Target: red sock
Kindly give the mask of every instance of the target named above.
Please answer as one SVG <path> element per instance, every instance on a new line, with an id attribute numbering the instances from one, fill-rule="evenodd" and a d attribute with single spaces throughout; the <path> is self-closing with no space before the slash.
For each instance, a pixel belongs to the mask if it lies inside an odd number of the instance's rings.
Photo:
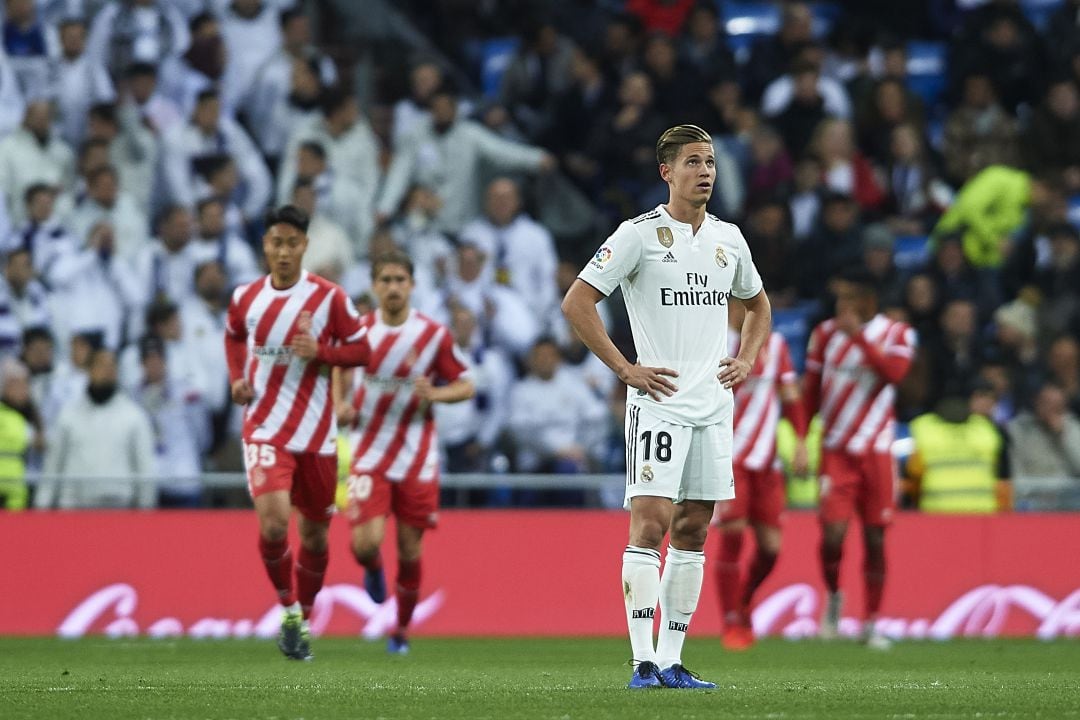
<path id="1" fill-rule="evenodd" d="M 397 585 L 398 624 L 400 632 L 405 630 L 409 624 L 418 601 L 421 578 L 421 562 L 419 558 L 411 562 L 399 560 L 398 566 Z"/>
<path id="2" fill-rule="evenodd" d="M 316 596 L 322 586 L 328 559 L 328 552 L 314 553 L 301 546 L 296 565 L 296 574 L 297 594 L 305 620 L 309 616 Z"/>
<path id="3" fill-rule="evenodd" d="M 866 616 L 868 620 L 877 617 L 881 604 L 886 572 L 886 563 L 883 548 L 878 547 L 873 549 L 868 548 L 864 563 L 864 575 L 866 606 Z"/>
<path id="4" fill-rule="evenodd" d="M 736 624 L 741 621 L 741 606 L 739 601 L 741 584 L 740 559 L 744 536 L 744 531 L 723 531 L 720 535 L 720 560 L 716 566 L 715 572 L 720 601 L 722 618 L 725 624 Z"/>
<path id="5" fill-rule="evenodd" d="M 354 553 L 354 556 L 358 564 L 362 566 L 365 570 L 373 572 L 382 569 L 383 565 L 381 554 L 377 549 L 376 552 L 370 555 L 364 556 Z"/>
<path id="6" fill-rule="evenodd" d="M 833 546 L 823 541 L 820 547 L 820 556 L 823 574 L 825 583 L 830 593 L 834 593 L 838 591 L 839 587 L 839 572 L 842 555 L 842 546 Z"/>
<path id="7" fill-rule="evenodd" d="M 766 552 L 758 548 L 754 559 L 750 566 L 741 604 L 745 608 L 749 608 L 754 594 L 771 572 L 775 565 L 777 558 L 776 553 Z"/>
<path id="8" fill-rule="evenodd" d="M 286 538 L 275 542 L 267 540 L 259 536 L 259 549 L 268 577 L 276 590 L 281 605 L 288 606 L 296 602 L 292 581 L 292 555 Z"/>

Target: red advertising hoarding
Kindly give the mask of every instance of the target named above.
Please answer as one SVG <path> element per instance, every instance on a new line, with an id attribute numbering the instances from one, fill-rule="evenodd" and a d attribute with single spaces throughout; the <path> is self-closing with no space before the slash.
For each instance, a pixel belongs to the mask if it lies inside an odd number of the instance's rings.
<path id="1" fill-rule="evenodd" d="M 5 592 L 0 593 L 0 634 L 80 636 L 86 634 L 225 637 L 270 636 L 277 631 L 278 614 L 256 550 L 256 520 L 251 511 L 102 512 L 6 514 L 0 522 L 0 546 L 10 549 L 5 562 Z M 619 511 L 449 511 L 442 514 L 440 528 L 427 537 L 422 598 L 416 617 L 416 633 L 436 635 L 621 635 L 624 627 L 619 573 L 628 517 Z M 1079 636 L 1080 627 L 1080 515 L 1016 515 L 996 517 L 939 517 L 901 514 L 888 534 L 889 577 L 883 609 L 883 630 L 894 637 L 933 637 L 998 635 Z M 813 514 L 792 512 L 786 519 L 783 553 L 775 571 L 760 592 L 754 622 L 758 632 L 796 637 L 815 634 L 823 597 L 817 562 L 818 528 Z M 361 574 L 348 551 L 348 528 L 339 519 L 333 523 L 328 579 L 312 618 L 315 633 L 377 637 L 391 628 L 397 617 L 393 599 L 377 607 L 361 588 Z M 860 550 L 853 527 L 841 577 L 847 598 L 842 629 L 854 633 L 861 611 Z M 704 635 L 720 632 L 713 573 L 709 572 L 692 633 Z M 386 557 L 392 588 L 393 542 L 387 542 Z M 716 555 L 712 537 L 706 555 Z"/>

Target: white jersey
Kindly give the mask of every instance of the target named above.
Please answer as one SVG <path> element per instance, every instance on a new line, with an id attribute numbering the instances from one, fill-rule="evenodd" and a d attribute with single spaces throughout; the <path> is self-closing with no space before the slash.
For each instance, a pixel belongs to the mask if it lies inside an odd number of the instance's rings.
<path id="1" fill-rule="evenodd" d="M 678 392 L 658 402 L 639 390 L 629 395 L 627 403 L 649 407 L 650 413 L 675 425 L 702 426 L 731 421 L 733 405 L 732 392 L 716 380 L 720 361 L 728 355 L 727 340 L 728 303 L 731 296 L 741 299 L 754 298 L 763 287 L 746 242 L 738 228 L 709 214 L 695 235 L 690 224 L 675 221 L 662 206 L 620 225 L 578 276 L 607 296 L 619 285 L 622 289 L 640 364 L 674 369 L 680 375 L 672 380 Z"/>

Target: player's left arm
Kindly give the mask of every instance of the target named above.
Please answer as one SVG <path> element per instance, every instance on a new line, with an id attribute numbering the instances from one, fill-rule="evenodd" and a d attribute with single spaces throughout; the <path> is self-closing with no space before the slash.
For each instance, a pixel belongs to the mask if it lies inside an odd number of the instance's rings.
<path id="1" fill-rule="evenodd" d="M 809 458 L 806 440 L 809 421 L 798 383 L 798 377 L 791 359 L 787 342 L 781 339 L 778 346 L 780 351 L 778 383 L 784 417 L 791 423 L 796 435 L 796 445 L 792 463 L 794 473 L 801 476 L 807 474 L 809 465 Z"/>
<path id="2" fill-rule="evenodd" d="M 425 375 L 417 378 L 414 384 L 414 391 L 420 399 L 429 402 L 454 403 L 470 399 L 476 395 L 476 387 L 468 373 L 468 366 L 467 362 L 455 345 L 451 334 L 444 330 L 434 362 L 435 376 L 447 382 L 445 385 L 435 386 L 430 377 Z"/>
<path id="3" fill-rule="evenodd" d="M 730 297 L 742 302 L 747 312 L 741 330 L 741 339 L 738 355 L 734 358 L 724 358 L 720 363 L 721 369 L 716 378 L 727 388 L 731 388 L 745 380 L 749 376 L 759 352 L 771 334 L 772 324 L 771 304 L 763 287 L 762 279 L 753 261 L 749 247 L 742 235 L 736 231 L 739 248 L 736 259 L 737 264 L 731 286 Z"/>
<path id="4" fill-rule="evenodd" d="M 761 289 L 756 295 L 747 299 L 740 299 L 746 309 L 746 315 L 741 331 L 741 338 L 738 356 L 725 358 L 719 363 L 722 369 L 717 378 L 725 388 L 731 388 L 745 380 L 751 372 L 759 352 L 771 333 L 771 305 L 765 291 Z"/>

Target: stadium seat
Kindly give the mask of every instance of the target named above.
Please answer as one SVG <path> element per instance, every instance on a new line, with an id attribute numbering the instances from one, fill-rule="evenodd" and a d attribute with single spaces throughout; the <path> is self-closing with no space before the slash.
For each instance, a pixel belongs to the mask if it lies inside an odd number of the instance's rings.
<path id="1" fill-rule="evenodd" d="M 944 42 L 914 40 L 908 43 L 907 48 L 908 55 L 907 66 L 907 84 L 909 89 L 921 97 L 929 109 L 934 108 L 941 100 L 946 84 L 947 48 Z"/>
<path id="2" fill-rule="evenodd" d="M 899 270 L 914 270 L 924 265 L 930 257 L 929 244 L 929 237 L 921 235 L 896 237 L 894 245 L 894 263 Z"/>
<path id="3" fill-rule="evenodd" d="M 513 55 L 516 51 L 520 42 L 518 37 L 502 37 L 488 40 L 482 43 L 480 49 L 480 72 L 481 88 L 485 97 L 494 99 L 499 93 L 502 76 Z"/>
<path id="4" fill-rule="evenodd" d="M 1020 5 L 1024 14 L 1032 23 L 1037 29 L 1041 31 L 1045 30 L 1051 15 L 1062 5 L 1064 0 L 1021 0 Z"/>
<path id="5" fill-rule="evenodd" d="M 817 308 L 816 303 L 807 303 L 790 308 L 773 310 L 773 329 L 784 337 L 788 344 L 792 361 L 800 373 L 804 369 L 806 348 L 811 329 L 811 323 Z"/>

